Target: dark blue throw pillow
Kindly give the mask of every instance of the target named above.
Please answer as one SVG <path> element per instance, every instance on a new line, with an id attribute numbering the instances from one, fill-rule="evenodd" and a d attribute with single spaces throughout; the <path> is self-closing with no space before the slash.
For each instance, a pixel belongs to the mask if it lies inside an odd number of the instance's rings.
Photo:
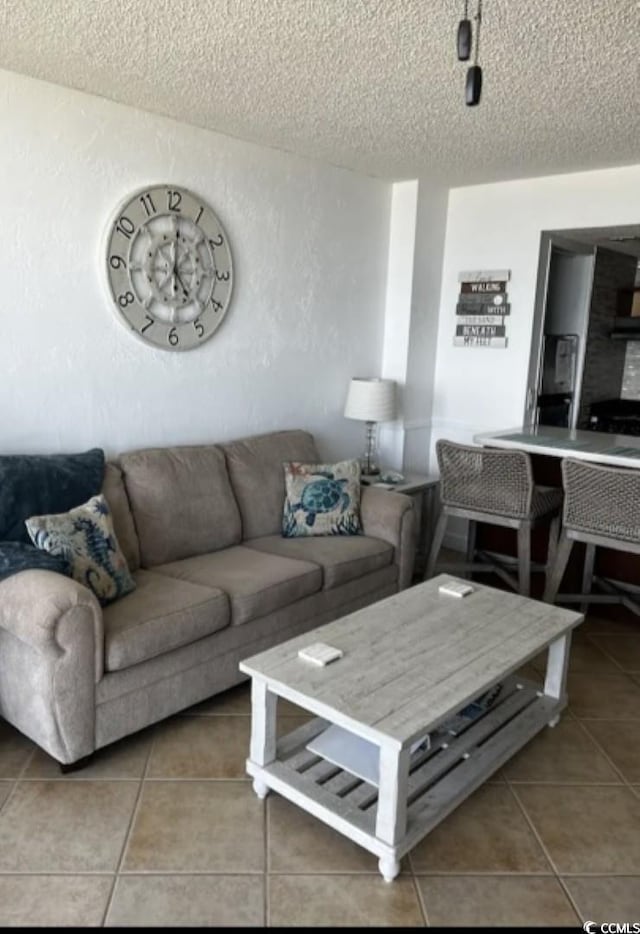
<path id="1" fill-rule="evenodd" d="M 64 558 L 52 555 L 29 544 L 14 542 L 0 542 L 0 581 L 23 570 L 32 569 L 49 570 L 70 576 L 70 565 Z"/>
<path id="2" fill-rule="evenodd" d="M 79 454 L 35 455 L 0 455 L 0 542 L 20 542 L 31 544 L 25 525 L 25 520 L 36 515 L 63 513 L 86 502 L 101 491 L 104 477 L 105 461 L 103 449 L 93 449 Z"/>

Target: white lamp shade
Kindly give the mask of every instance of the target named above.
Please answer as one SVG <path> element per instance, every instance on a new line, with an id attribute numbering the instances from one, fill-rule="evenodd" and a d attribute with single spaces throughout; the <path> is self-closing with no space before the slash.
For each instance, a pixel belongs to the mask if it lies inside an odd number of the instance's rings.
<path id="1" fill-rule="evenodd" d="M 353 378 L 350 383 L 344 413 L 345 417 L 359 420 L 377 422 L 389 421 L 395 419 L 395 381 L 386 379 L 372 378 Z"/>

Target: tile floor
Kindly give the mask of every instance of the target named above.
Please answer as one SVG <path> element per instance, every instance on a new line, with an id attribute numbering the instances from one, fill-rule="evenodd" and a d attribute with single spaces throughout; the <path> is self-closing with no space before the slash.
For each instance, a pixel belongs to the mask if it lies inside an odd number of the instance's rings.
<path id="1" fill-rule="evenodd" d="M 640 623 L 591 618 L 576 633 L 570 671 L 570 706 L 557 729 L 546 730 L 419 844 L 403 862 L 403 874 L 390 886 L 379 877 L 375 858 L 277 796 L 259 802 L 243 772 L 249 734 L 249 691 L 243 685 L 99 753 L 90 767 L 64 778 L 49 757 L 0 720 L 0 925 L 243 925 L 373 925 L 377 926 L 472 925 L 579 925 L 583 920 L 640 921 Z M 300 711 L 285 703 L 280 713 L 280 728 L 286 732 L 300 722 Z M 541 672 L 544 658 L 530 664 L 528 673 Z"/>

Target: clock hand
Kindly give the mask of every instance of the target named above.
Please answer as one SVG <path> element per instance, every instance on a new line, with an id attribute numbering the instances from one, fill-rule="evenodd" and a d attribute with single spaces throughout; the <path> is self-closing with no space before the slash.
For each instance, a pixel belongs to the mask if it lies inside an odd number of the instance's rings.
<path id="1" fill-rule="evenodd" d="M 177 266 L 176 268 L 175 275 L 178 282 L 183 291 L 185 297 L 188 297 L 188 292 L 185 287 L 183 282 L 178 271 Z"/>
<path id="2" fill-rule="evenodd" d="M 179 230 L 178 220 L 174 215 L 172 224 L 174 233 L 173 250 L 173 263 L 172 276 L 174 280 L 174 294 L 176 290 L 175 279 L 179 281 L 178 270 L 178 252 Z"/>

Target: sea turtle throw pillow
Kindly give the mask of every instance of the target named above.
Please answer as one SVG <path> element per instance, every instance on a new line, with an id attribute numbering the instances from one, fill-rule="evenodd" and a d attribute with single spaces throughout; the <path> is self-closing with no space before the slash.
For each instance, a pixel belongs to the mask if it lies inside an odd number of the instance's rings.
<path id="1" fill-rule="evenodd" d="M 282 535 L 286 537 L 329 535 L 348 535 L 357 534 L 361 531 L 360 508 L 360 466 L 358 460 L 348 460 L 332 464 L 309 464 L 290 462 L 284 464 L 286 492 L 283 516 Z"/>
<path id="2" fill-rule="evenodd" d="M 91 497 L 88 502 L 65 513 L 30 517 L 25 523 L 30 537 L 35 546 L 51 554 L 64 558 L 69 564 L 73 578 L 93 591 L 103 606 L 133 590 L 136 586 L 115 534 L 109 508 L 103 495 Z"/>

